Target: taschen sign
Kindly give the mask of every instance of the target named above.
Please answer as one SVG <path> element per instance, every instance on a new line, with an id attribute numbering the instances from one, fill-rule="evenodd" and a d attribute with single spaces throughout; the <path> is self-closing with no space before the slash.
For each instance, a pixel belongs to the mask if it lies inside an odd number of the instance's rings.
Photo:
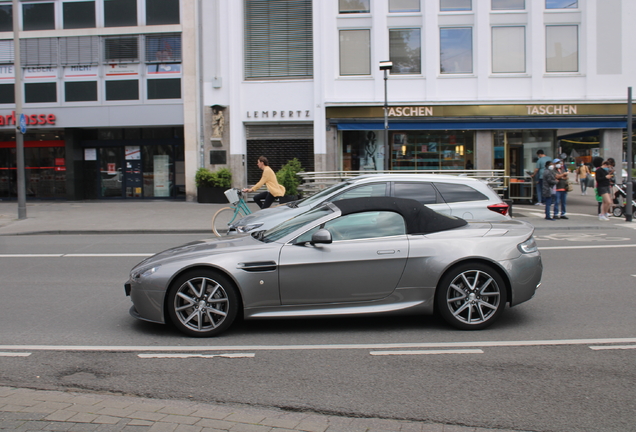
<path id="1" fill-rule="evenodd" d="M 25 114 L 27 124 L 32 126 L 39 125 L 56 125 L 56 116 L 53 114 Z M 5 126 L 16 125 L 16 120 L 17 122 L 15 111 L 12 111 L 12 113 L 8 115 L 0 115 L 0 126 Z"/>

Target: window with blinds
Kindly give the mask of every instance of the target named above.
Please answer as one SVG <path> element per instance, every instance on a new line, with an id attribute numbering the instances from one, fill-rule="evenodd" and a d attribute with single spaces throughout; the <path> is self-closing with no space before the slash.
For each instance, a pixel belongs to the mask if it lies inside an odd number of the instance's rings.
<path id="1" fill-rule="evenodd" d="M 245 79 L 309 78 L 313 76 L 312 4 L 312 0 L 244 0 L 245 74 Z"/>
<path id="2" fill-rule="evenodd" d="M 118 37 L 108 37 L 104 39 L 104 56 L 106 63 L 117 62 L 123 63 L 130 62 L 135 62 L 139 61 L 139 51 L 138 36 L 120 36 Z"/>
<path id="3" fill-rule="evenodd" d="M 14 63 L 14 40 L 0 40 L 0 64 L 10 64 Z"/>
<path id="4" fill-rule="evenodd" d="M 20 42 L 21 66 L 57 66 L 58 62 L 58 47 L 57 38 L 35 38 L 33 39 L 21 39 Z"/>
<path id="5" fill-rule="evenodd" d="M 182 51 L 181 38 L 179 34 L 160 34 L 158 35 L 147 35 L 145 39 L 145 59 L 146 63 L 162 63 L 181 62 L 182 58 Z"/>
<path id="6" fill-rule="evenodd" d="M 77 37 L 67 37 L 59 39 L 60 55 L 60 61 L 62 65 L 95 65 L 99 63 L 99 40 L 98 36 L 81 36 Z"/>

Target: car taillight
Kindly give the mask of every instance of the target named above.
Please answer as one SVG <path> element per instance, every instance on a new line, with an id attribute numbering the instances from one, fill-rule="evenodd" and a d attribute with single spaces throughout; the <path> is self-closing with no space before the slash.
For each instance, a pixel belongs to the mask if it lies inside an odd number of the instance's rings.
<path id="1" fill-rule="evenodd" d="M 497 204 L 489 205 L 487 208 L 490 210 L 505 216 L 508 215 L 509 209 L 509 205 L 505 203 L 499 203 Z"/>

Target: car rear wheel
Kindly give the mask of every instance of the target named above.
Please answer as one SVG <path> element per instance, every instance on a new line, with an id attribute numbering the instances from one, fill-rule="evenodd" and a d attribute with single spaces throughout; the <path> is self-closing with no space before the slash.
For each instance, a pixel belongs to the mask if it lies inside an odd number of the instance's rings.
<path id="1" fill-rule="evenodd" d="M 441 279 L 437 289 L 437 307 L 444 320 L 454 327 L 464 330 L 477 330 L 486 328 L 496 321 L 503 312 L 507 300 L 505 283 L 496 270 L 488 265 L 476 263 L 468 263 L 454 268 Z"/>
<path id="2" fill-rule="evenodd" d="M 225 276 L 210 270 L 197 270 L 188 272 L 176 279 L 169 290 L 167 306 L 169 315 L 173 324 L 182 332 L 193 337 L 206 337 L 215 336 L 226 330 L 232 323 L 236 317 L 239 306 L 239 298 L 234 284 Z"/>

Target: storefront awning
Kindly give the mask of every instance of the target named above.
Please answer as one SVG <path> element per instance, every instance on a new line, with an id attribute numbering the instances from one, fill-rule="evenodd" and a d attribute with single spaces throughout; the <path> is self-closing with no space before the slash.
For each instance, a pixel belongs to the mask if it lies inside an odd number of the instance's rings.
<path id="1" fill-rule="evenodd" d="M 470 122 L 471 121 L 443 122 L 411 122 L 389 121 L 389 130 L 396 130 L 513 130 L 536 129 L 569 129 L 578 128 L 601 129 L 624 129 L 628 126 L 626 121 L 514 121 L 510 122 L 496 121 Z M 384 121 L 345 121 L 343 122 L 334 122 L 330 124 L 340 130 L 384 130 Z"/>

